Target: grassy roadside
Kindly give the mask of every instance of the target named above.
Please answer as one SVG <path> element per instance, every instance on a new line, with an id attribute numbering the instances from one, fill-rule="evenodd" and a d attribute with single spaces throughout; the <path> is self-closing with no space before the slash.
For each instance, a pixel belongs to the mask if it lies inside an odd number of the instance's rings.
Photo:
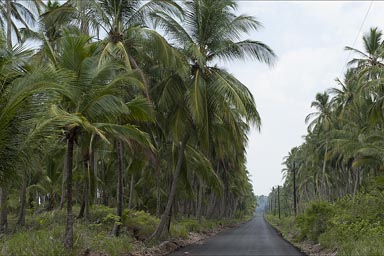
<path id="1" fill-rule="evenodd" d="M 325 248 L 319 244 L 312 241 L 306 240 L 302 240 L 298 239 L 299 233 L 300 235 L 300 230 L 297 225 L 294 217 L 281 217 L 281 219 L 273 215 L 267 214 L 263 217 L 278 231 L 279 231 L 284 238 L 301 251 L 308 255 L 314 256 L 327 255 L 336 255 L 335 251 L 328 248 Z"/>
<path id="2" fill-rule="evenodd" d="M 296 246 L 300 248 L 309 255 L 335 255 L 348 256 L 352 255 L 361 256 L 373 255 L 377 256 L 384 255 L 384 194 L 383 190 L 375 189 L 368 192 L 364 191 L 359 193 L 355 197 L 347 196 L 340 199 L 334 203 L 324 202 L 313 202 L 308 205 L 305 212 L 299 215 L 295 218 L 291 216 L 285 216 L 280 219 L 277 216 L 269 215 L 264 216 L 268 222 L 281 232 L 284 237 Z"/>
<path id="3" fill-rule="evenodd" d="M 0 235 L 1 250 L 0 255 L 139 255 L 150 247 L 155 248 L 160 245 L 164 244 L 163 241 L 156 241 L 149 243 L 144 242 L 154 230 L 159 222 L 159 219 L 147 213 L 140 211 L 126 210 L 123 216 L 121 237 L 116 238 L 109 235 L 114 223 L 116 220 L 115 209 L 102 206 L 93 206 L 91 213 L 91 218 L 89 221 L 81 220 L 76 220 L 74 226 L 74 247 L 73 251 L 66 251 L 62 244 L 62 240 L 65 224 L 65 210 L 59 211 L 58 210 L 36 214 L 28 213 L 26 221 L 26 226 L 18 229 L 15 224 L 17 218 L 10 216 L 9 225 L 11 230 L 8 235 Z M 169 240 L 186 241 L 178 244 L 185 245 L 199 238 L 196 234 L 208 235 L 217 231 L 224 227 L 245 221 L 248 218 L 237 219 L 215 220 L 205 220 L 204 218 L 200 224 L 196 219 L 188 218 L 174 220 L 171 227 Z M 172 250 L 177 248 L 172 247 L 170 248 L 162 248 L 162 250 Z M 75 207 L 73 212 L 77 213 L 79 209 Z"/>

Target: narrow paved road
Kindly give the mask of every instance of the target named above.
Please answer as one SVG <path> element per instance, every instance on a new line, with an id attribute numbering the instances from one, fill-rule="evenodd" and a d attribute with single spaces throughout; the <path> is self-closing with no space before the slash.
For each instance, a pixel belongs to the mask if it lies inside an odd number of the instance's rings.
<path id="1" fill-rule="evenodd" d="M 283 239 L 279 235 L 264 219 L 263 217 L 259 215 L 250 221 L 235 228 L 224 231 L 213 237 L 211 237 L 198 244 L 191 245 L 183 248 L 169 255 L 172 256 L 182 255 L 197 256 L 216 256 L 214 255 L 221 256 L 229 255 L 233 256 L 252 255 L 261 255 L 265 256 L 270 255 L 279 255 L 283 256 L 294 255 L 304 255 Z"/>

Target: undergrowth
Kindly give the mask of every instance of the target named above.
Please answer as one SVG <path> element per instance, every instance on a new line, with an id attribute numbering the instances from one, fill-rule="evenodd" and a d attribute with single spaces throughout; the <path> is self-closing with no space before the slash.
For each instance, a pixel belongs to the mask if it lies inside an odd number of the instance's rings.
<path id="1" fill-rule="evenodd" d="M 279 220 L 277 216 L 270 215 L 266 215 L 266 219 L 274 226 L 282 232 L 285 237 L 294 242 L 311 241 L 331 250 L 337 250 L 337 255 L 346 256 L 367 256 L 365 255 L 375 256 L 384 255 L 384 188 L 379 184 L 373 184 L 354 196 L 349 195 L 342 198 L 333 203 L 325 202 L 313 202 L 309 204 L 304 213 L 298 215 L 296 219 L 293 217 L 283 217 Z"/>
<path id="2" fill-rule="evenodd" d="M 92 207 L 89 221 L 81 219 L 75 219 L 74 228 L 74 249 L 70 251 L 65 250 L 62 243 L 65 226 L 65 210 L 44 211 L 39 213 L 28 212 L 25 227 L 20 228 L 16 226 L 16 216 L 10 215 L 9 220 L 10 232 L 5 235 L 0 235 L 0 240 L 1 246 L 0 255 L 44 255 L 48 256 L 61 255 L 81 255 L 87 252 L 95 252 L 102 255 L 116 255 L 127 254 L 137 249 L 132 245 L 137 241 L 144 242 L 155 230 L 159 222 L 158 218 L 143 211 L 127 210 L 124 211 L 121 225 L 121 235 L 118 237 L 111 236 L 110 233 L 114 224 L 118 219 L 115 213 L 115 209 L 103 206 L 96 205 Z M 202 219 L 200 223 L 197 219 L 189 218 L 173 219 L 170 229 L 170 238 L 187 238 L 191 232 L 209 232 L 220 226 L 226 226 L 246 220 L 244 219 L 208 220 Z M 152 246 L 162 241 L 152 241 L 146 246 Z M 74 213 L 78 212 L 79 208 L 75 206 Z M 145 245 L 145 243 L 135 243 L 138 244 Z"/>

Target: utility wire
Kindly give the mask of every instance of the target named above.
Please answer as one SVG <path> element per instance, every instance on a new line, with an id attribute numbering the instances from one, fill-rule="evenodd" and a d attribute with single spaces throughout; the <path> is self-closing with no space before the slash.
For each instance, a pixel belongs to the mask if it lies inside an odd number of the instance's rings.
<path id="1" fill-rule="evenodd" d="M 367 10 L 364 18 L 362 22 L 358 32 L 355 38 L 353 43 L 352 47 L 353 49 L 356 43 L 359 37 L 362 29 L 367 19 L 368 15 L 370 11 L 374 1 L 372 0 Z M 342 76 L 347 65 L 349 59 L 351 55 L 351 51 L 347 51 L 349 52 L 347 57 L 345 61 L 343 62 L 346 64 L 344 64 L 340 74 L 339 77 L 340 80 Z"/>

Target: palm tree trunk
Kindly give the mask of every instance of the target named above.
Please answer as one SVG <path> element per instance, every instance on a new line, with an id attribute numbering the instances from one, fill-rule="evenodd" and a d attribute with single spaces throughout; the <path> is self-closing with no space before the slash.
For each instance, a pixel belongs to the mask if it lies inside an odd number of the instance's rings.
<path id="1" fill-rule="evenodd" d="M 294 216 L 298 215 L 297 214 L 297 201 L 296 186 L 296 169 L 294 166 L 293 171 L 293 191 L 294 207 Z"/>
<path id="2" fill-rule="evenodd" d="M 325 170 L 326 172 L 326 157 L 328 149 L 328 142 L 326 142 L 324 156 L 323 162 L 322 175 L 322 182 L 323 192 L 326 199 L 327 195 L 327 184 L 325 174 L 326 176 Z"/>
<path id="3" fill-rule="evenodd" d="M 135 181 L 135 177 L 134 173 L 132 173 L 130 183 L 130 192 L 129 196 L 128 209 L 132 209 L 133 202 L 134 188 Z"/>
<path id="4" fill-rule="evenodd" d="M 18 218 L 17 225 L 22 226 L 26 225 L 25 224 L 25 216 L 26 198 L 26 183 L 27 182 L 23 181 L 21 192 L 21 204 Z"/>
<path id="5" fill-rule="evenodd" d="M 81 15 L 80 21 L 80 30 L 82 34 L 89 35 L 89 25 L 88 20 L 86 14 L 86 8 L 87 1 L 80 1 L 80 17 Z"/>
<path id="6" fill-rule="evenodd" d="M 197 211 L 197 218 L 199 222 L 200 223 L 201 223 L 202 217 L 202 207 L 203 189 L 203 185 L 201 184 L 199 184 L 198 198 Z"/>
<path id="7" fill-rule="evenodd" d="M 216 203 L 216 196 L 213 192 L 210 197 L 210 202 L 208 206 L 206 216 L 210 219 L 212 216 L 213 215 Z"/>
<path id="8" fill-rule="evenodd" d="M 353 197 L 354 199 L 357 192 L 359 181 L 360 176 L 359 173 L 359 168 L 355 168 L 355 182 L 353 192 Z"/>
<path id="9" fill-rule="evenodd" d="M 0 233 L 6 233 L 8 228 L 7 215 L 7 192 L 5 188 L 4 187 L 0 187 L 0 226 Z"/>
<path id="10" fill-rule="evenodd" d="M 90 196 L 89 200 L 88 214 L 90 214 L 90 206 L 97 203 L 97 166 L 95 160 L 95 154 L 93 149 L 91 149 L 89 155 L 90 153 L 89 168 L 89 196 Z"/>
<path id="11" fill-rule="evenodd" d="M 159 224 L 155 232 L 151 235 L 150 239 L 154 239 L 152 238 L 158 239 L 160 238 L 164 230 L 165 225 L 166 225 L 169 220 L 169 218 L 176 194 L 177 183 L 178 179 L 180 173 L 185 150 L 189 136 L 189 135 L 190 134 L 186 133 L 181 143 L 178 154 L 178 158 L 177 162 L 172 181 L 171 190 L 168 199 L 166 207 L 163 213 Z"/>
<path id="12" fill-rule="evenodd" d="M 89 171 L 90 165 L 89 161 L 89 157 L 88 155 L 84 157 L 84 164 L 83 177 L 84 175 L 83 190 L 82 203 L 81 208 L 79 213 L 78 218 L 83 218 L 84 216 L 86 220 L 89 220 L 89 195 Z"/>
<path id="13" fill-rule="evenodd" d="M 115 237 L 119 236 L 120 231 L 122 214 L 123 208 L 123 148 L 122 143 L 119 139 L 117 142 L 118 163 L 118 171 L 117 192 L 117 215 L 119 218 L 118 223 L 115 223 L 113 228 L 112 233 Z"/>
<path id="14" fill-rule="evenodd" d="M 140 75 L 145 88 L 145 92 L 146 98 L 150 101 L 151 101 L 149 93 L 149 88 L 148 81 L 145 76 L 144 72 L 140 69 L 135 60 L 135 59 L 130 56 L 130 62 L 131 62 L 133 67 L 138 70 Z"/>
<path id="15" fill-rule="evenodd" d="M 67 164 L 67 160 L 65 157 L 64 162 L 64 170 L 61 187 L 61 195 L 60 206 L 59 208 L 60 210 L 64 208 L 65 201 L 66 199 L 66 189 L 67 173 L 67 168 L 68 170 Z"/>
<path id="16" fill-rule="evenodd" d="M 102 203 L 104 206 L 108 206 L 109 204 L 109 197 L 106 186 L 104 185 L 102 185 Z M 101 177 L 105 178 L 105 169 L 104 160 L 101 160 L 100 168 L 101 170 Z"/>
<path id="17" fill-rule="evenodd" d="M 157 173 L 157 196 L 156 201 L 157 199 L 156 206 L 156 216 L 159 217 L 160 217 L 161 198 L 161 171 L 159 166 Z"/>
<path id="18" fill-rule="evenodd" d="M 72 201 L 72 170 L 73 154 L 75 134 L 75 130 L 71 129 L 73 130 L 70 130 L 67 138 L 67 143 L 66 166 L 66 173 L 67 178 L 66 183 L 67 194 L 66 192 L 67 202 L 66 225 L 65 233 L 64 238 L 64 247 L 68 249 L 74 248 L 73 247 L 73 224 Z"/>
<path id="19" fill-rule="evenodd" d="M 11 39 L 12 33 L 12 28 L 11 11 L 11 0 L 6 0 L 6 10 L 7 28 L 7 43 L 8 49 L 12 49 L 12 37 Z"/>
<path id="20" fill-rule="evenodd" d="M 229 183 L 227 172 L 225 167 L 223 164 L 223 174 L 224 192 L 222 198 L 221 205 L 222 207 L 220 215 L 220 218 L 226 217 L 227 201 L 228 201 L 229 191 Z"/>

